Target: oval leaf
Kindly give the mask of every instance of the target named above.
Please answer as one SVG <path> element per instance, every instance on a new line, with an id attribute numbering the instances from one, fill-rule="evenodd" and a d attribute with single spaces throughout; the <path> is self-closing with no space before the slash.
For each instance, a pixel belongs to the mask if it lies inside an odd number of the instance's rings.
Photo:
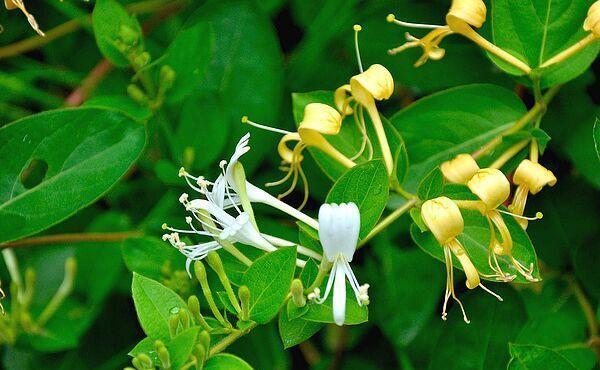
<path id="1" fill-rule="evenodd" d="M 39 232 L 61 221 L 96 200 L 120 179 L 141 153 L 145 142 L 145 128 L 123 113 L 99 108 L 82 108 L 51 111 L 31 116 L 8 125 L 0 129 L 0 158 L 11 158 L 0 167 L 0 242 L 9 241 Z"/>
<path id="2" fill-rule="evenodd" d="M 204 365 L 204 370 L 254 370 L 247 362 L 236 356 L 229 354 L 217 354 L 209 359 Z"/>

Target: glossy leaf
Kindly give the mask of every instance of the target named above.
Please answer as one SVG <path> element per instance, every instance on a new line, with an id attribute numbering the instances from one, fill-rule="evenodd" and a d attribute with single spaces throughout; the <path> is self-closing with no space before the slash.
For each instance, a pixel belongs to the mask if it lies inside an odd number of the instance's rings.
<path id="1" fill-rule="evenodd" d="M 165 341 L 170 339 L 168 320 L 171 315 L 178 312 L 179 310 L 187 307 L 184 301 L 175 293 L 163 285 L 155 281 L 138 274 L 134 272 L 132 287 L 132 293 L 135 306 L 139 321 L 146 335 L 154 339 L 159 339 Z"/>
<path id="2" fill-rule="evenodd" d="M 286 310 L 281 310 L 278 322 L 279 333 L 284 349 L 290 348 L 307 340 L 319 331 L 325 324 L 306 320 L 301 318 L 291 319 L 288 316 Z"/>
<path id="3" fill-rule="evenodd" d="M 229 354 L 217 354 L 209 359 L 204 365 L 204 370 L 225 370 L 223 369 L 232 370 L 252 370 L 253 368 L 246 362 L 240 358 L 236 356 Z"/>
<path id="4" fill-rule="evenodd" d="M 388 177 L 385 165 L 382 160 L 374 160 L 354 167 L 347 172 L 338 179 L 331 189 L 327 197 L 326 202 L 339 204 L 353 202 L 358 206 L 361 216 L 360 232 L 359 237 L 364 238 L 372 229 L 379 219 L 386 205 L 389 193 L 389 184 Z"/>
<path id="5" fill-rule="evenodd" d="M 242 284 L 248 286 L 250 293 L 250 319 L 261 324 L 265 324 L 275 317 L 280 309 L 289 290 L 294 275 L 296 258 L 296 249 L 292 247 L 287 248 L 283 248 L 277 251 L 269 253 L 255 260 L 245 273 L 242 279 Z"/>
<path id="6" fill-rule="evenodd" d="M 410 160 L 410 167 L 405 186 L 407 190 L 414 191 L 423 177 L 443 162 L 461 153 L 470 153 L 478 148 L 507 128 L 525 113 L 525 107 L 518 97 L 511 92 L 498 86 L 481 84 L 483 85 L 468 85 L 450 89 L 434 94 L 420 100 L 395 114 L 390 121 L 403 137 Z"/>
<path id="7" fill-rule="evenodd" d="M 345 325 L 356 325 L 368 321 L 368 310 L 367 306 L 359 306 L 356 299 L 355 295 L 348 282 L 346 282 L 346 312 Z M 327 299 L 321 304 L 317 304 L 313 302 L 308 302 L 309 308 L 305 314 L 300 318 L 302 319 L 322 323 L 334 323 L 333 316 L 333 294 L 331 293 Z M 321 289 L 322 295 L 325 291 L 325 285 L 321 285 Z"/>
<path id="8" fill-rule="evenodd" d="M 145 135 L 144 127 L 121 112 L 95 108 L 50 111 L 31 116 L 8 125 L 0 129 L 0 158 L 11 158 L 0 169 L 0 242 L 21 238 L 41 231 L 59 222 L 96 200 L 116 183 L 136 160 L 144 147 Z"/>
<path id="9" fill-rule="evenodd" d="M 549 368 L 559 370 L 575 370 L 577 368 L 563 356 L 551 349 L 540 346 L 532 345 L 523 345 L 511 344 L 510 346 L 511 360 L 508 365 L 507 370 L 544 370 Z"/>

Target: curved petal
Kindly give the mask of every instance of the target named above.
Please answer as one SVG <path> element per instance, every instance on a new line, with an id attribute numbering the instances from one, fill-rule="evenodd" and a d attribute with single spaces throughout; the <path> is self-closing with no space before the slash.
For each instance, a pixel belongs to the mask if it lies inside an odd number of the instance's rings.
<path id="1" fill-rule="evenodd" d="M 352 261 L 353 255 L 356 249 L 360 227 L 360 213 L 357 206 L 352 202 L 347 204 L 326 204 L 322 205 L 319 211 L 319 237 L 326 257 L 328 261 L 333 262 L 336 256 L 341 253 L 349 262 Z"/>
<path id="2" fill-rule="evenodd" d="M 345 285 L 346 277 L 343 268 L 337 268 L 335 271 L 333 293 L 333 317 L 336 324 L 340 326 L 344 325 L 346 310 L 346 283 Z"/>

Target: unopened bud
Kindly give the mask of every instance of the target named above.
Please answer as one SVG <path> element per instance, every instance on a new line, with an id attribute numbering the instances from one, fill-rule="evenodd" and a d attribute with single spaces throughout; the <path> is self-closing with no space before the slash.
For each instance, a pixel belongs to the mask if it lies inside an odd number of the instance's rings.
<path id="1" fill-rule="evenodd" d="M 200 345 L 204 348 L 207 353 L 210 348 L 210 345 L 211 341 L 210 334 L 206 331 L 204 330 L 199 333 L 198 340 L 199 345 Z"/>
<path id="2" fill-rule="evenodd" d="M 158 358 L 161 362 L 162 368 L 168 369 L 171 367 L 170 358 L 169 352 L 165 346 L 161 347 L 157 349 L 157 354 Z"/>
<path id="3" fill-rule="evenodd" d="M 184 330 L 189 328 L 190 326 L 190 318 L 188 313 L 185 309 L 181 309 L 178 314 L 181 325 Z"/>
<path id="4" fill-rule="evenodd" d="M 171 316 L 170 316 L 168 324 L 169 324 L 169 331 L 171 338 L 175 337 L 177 335 L 179 323 L 179 318 L 178 314 L 176 314 Z"/>
<path id="5" fill-rule="evenodd" d="M 194 264 L 194 269 L 195 275 L 198 280 L 201 284 L 207 283 L 207 276 L 206 269 L 204 265 L 201 261 L 195 261 Z"/>
<path id="6" fill-rule="evenodd" d="M 201 366 L 198 368 L 202 368 L 202 364 L 203 364 L 206 358 L 207 349 L 202 345 L 201 344 L 197 344 L 194 348 L 193 352 L 197 359 L 200 365 Z"/>
<path id="7" fill-rule="evenodd" d="M 151 57 L 149 53 L 147 52 L 143 52 L 141 53 L 135 57 L 133 62 L 135 67 L 138 69 L 140 69 L 144 67 L 151 61 Z"/>
<path id="8" fill-rule="evenodd" d="M 134 84 L 129 84 L 127 88 L 127 92 L 128 94 L 132 99 L 140 104 L 145 104 L 148 102 L 148 98 L 146 94 L 136 85 Z"/>
<path id="9" fill-rule="evenodd" d="M 161 87 L 165 90 L 171 88 L 175 80 L 176 76 L 174 69 L 167 65 L 161 67 L 159 74 L 160 81 Z"/>
<path id="10" fill-rule="evenodd" d="M 137 355 L 136 358 L 139 360 L 141 365 L 147 368 L 151 368 L 153 365 L 153 363 L 151 359 L 148 355 L 142 353 L 142 354 Z"/>
<path id="11" fill-rule="evenodd" d="M 225 275 L 225 271 L 222 262 L 218 253 L 213 251 L 213 252 L 208 253 L 207 257 L 206 259 L 210 267 L 220 276 Z"/>
<path id="12" fill-rule="evenodd" d="M 304 307 L 306 304 L 306 298 L 304 295 L 304 290 L 302 282 L 298 279 L 294 279 L 291 284 L 291 291 L 293 303 L 298 307 Z"/>
<path id="13" fill-rule="evenodd" d="M 250 292 L 248 287 L 244 285 L 243 285 L 239 287 L 238 292 L 238 296 L 240 300 L 242 312 L 241 313 L 241 319 L 245 321 L 249 320 L 249 316 L 250 296 Z"/>
<path id="14" fill-rule="evenodd" d="M 120 27 L 119 32 L 119 37 L 122 42 L 126 45 L 132 47 L 130 46 L 134 46 L 137 42 L 139 37 L 139 33 L 135 30 L 127 25 L 122 24 Z"/>

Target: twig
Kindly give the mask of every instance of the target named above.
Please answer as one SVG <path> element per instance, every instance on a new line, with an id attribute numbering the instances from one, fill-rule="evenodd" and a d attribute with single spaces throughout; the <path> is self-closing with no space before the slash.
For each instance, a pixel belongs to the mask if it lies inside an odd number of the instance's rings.
<path id="1" fill-rule="evenodd" d="M 248 333 L 258 325 L 256 323 L 252 323 L 249 327 L 243 330 L 238 330 L 230 334 L 224 338 L 210 349 L 209 354 L 209 358 L 221 352 L 227 348 L 231 344 L 241 337 Z"/>
<path id="2" fill-rule="evenodd" d="M 120 241 L 132 237 L 143 236 L 143 232 L 135 230 L 133 231 L 107 233 L 83 233 L 63 234 L 59 234 L 27 238 L 11 242 L 0 244 L 0 249 L 24 247 L 39 245 L 52 244 L 94 242 L 111 242 Z"/>
<path id="3" fill-rule="evenodd" d="M 65 105 L 69 107 L 75 107 L 81 105 L 88 98 L 90 93 L 95 89 L 104 78 L 114 67 L 107 59 L 102 59 L 90 72 L 77 88 L 71 92 L 65 101 Z"/>
<path id="4" fill-rule="evenodd" d="M 417 200 L 416 198 L 412 198 L 399 208 L 395 210 L 387 216 L 375 226 L 367 236 L 359 242 L 358 247 L 359 248 L 366 244 L 367 242 L 388 226 L 416 204 Z"/>

